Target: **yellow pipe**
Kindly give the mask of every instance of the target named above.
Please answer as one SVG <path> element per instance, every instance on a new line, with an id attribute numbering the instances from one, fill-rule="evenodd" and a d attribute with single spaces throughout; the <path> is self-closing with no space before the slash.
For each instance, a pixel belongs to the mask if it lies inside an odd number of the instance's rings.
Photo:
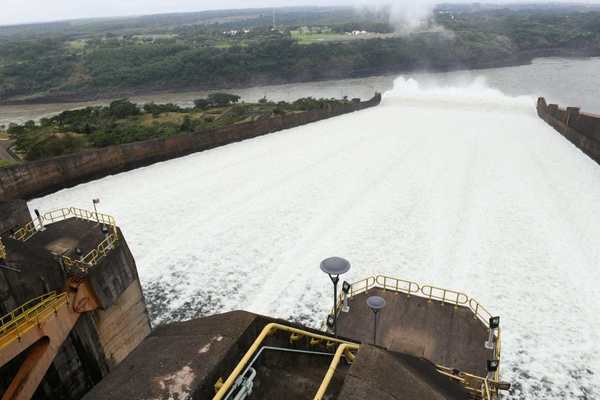
<path id="1" fill-rule="evenodd" d="M 313 400 L 322 400 L 333 377 L 343 354 L 347 351 L 352 350 L 357 350 L 360 346 L 357 344 L 347 343 L 343 343 L 338 347 L 336 352 L 323 381 L 322 382 Z"/>
<path id="2" fill-rule="evenodd" d="M 358 347 L 358 345 L 338 339 L 298 329 L 275 323 L 270 323 L 264 327 L 264 328 L 227 379 L 220 388 L 213 398 L 213 400 L 222 400 L 233 385 L 238 377 L 242 372 L 252 357 L 254 355 L 268 335 L 275 331 L 282 331 L 307 336 L 316 339 L 327 340 L 332 342 L 336 342 L 342 345 L 346 344 Z M 340 347 L 339 345 L 338 352 Z"/>

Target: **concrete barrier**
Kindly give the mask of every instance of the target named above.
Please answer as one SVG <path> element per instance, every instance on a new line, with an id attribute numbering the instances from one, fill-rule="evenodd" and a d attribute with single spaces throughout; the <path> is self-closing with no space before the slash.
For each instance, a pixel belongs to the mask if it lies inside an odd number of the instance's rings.
<path id="1" fill-rule="evenodd" d="M 544 98 L 540 97 L 537 103 L 537 112 L 540 117 L 591 158 L 600 164 L 600 116 L 581 112 L 579 108 L 575 107 L 568 107 L 564 109 L 555 104 L 548 104 Z"/>
<path id="2" fill-rule="evenodd" d="M 363 102 L 357 101 L 328 107 L 322 110 L 276 116 L 251 122 L 238 124 L 214 130 L 186 134 L 85 151 L 74 154 L 0 168 L 0 200 L 28 199 L 109 175 L 129 170 L 235 142 L 306 124 L 375 106 L 381 102 L 381 95 L 378 94 L 370 100 Z"/>

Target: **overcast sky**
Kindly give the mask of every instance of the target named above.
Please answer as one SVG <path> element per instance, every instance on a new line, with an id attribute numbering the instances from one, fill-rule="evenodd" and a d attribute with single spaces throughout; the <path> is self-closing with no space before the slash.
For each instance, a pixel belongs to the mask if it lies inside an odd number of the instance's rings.
<path id="1" fill-rule="evenodd" d="M 275 6 L 324 5 L 356 4 L 363 3 L 370 4 L 383 1 L 379 0 L 372 1 L 362 0 L 223 0 L 219 1 L 211 0 L 0 0 L 0 25 L 6 25 L 33 22 L 51 21 L 78 18 L 117 16 L 163 13 L 207 10 L 212 9 L 246 8 L 269 7 Z M 434 0 L 391 0 L 390 3 L 404 3 L 414 7 L 416 3 L 430 3 Z M 532 0 L 513 0 L 512 2 L 532 2 Z M 600 0 L 587 0 L 593 2 L 600 2 Z M 493 1 L 500 2 L 504 0 Z"/>

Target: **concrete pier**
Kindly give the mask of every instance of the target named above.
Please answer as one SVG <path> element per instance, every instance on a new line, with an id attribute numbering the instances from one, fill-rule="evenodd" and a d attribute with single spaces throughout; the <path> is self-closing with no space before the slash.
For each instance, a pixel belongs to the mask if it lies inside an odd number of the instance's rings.
<path id="1" fill-rule="evenodd" d="M 65 260 L 76 260 L 95 250 L 106 238 L 107 233 L 102 224 L 90 218 L 70 216 L 52 223 L 45 223 L 44 231 L 37 229 L 25 240 L 18 240 L 12 235 L 19 226 L 26 226 L 30 221 L 26 202 L 0 203 L 0 215 L 13 216 L 4 220 L 2 240 L 6 248 L 6 264 L 10 269 L 0 267 L 0 314 L 5 315 L 30 300 L 54 291 L 58 293 L 69 291 L 68 282 L 84 282 L 90 287 L 97 304 L 94 310 L 76 315 L 76 323 L 60 347 L 33 396 L 37 399 L 79 399 L 111 371 L 149 334 L 151 329 L 134 259 L 120 230 L 115 227 L 115 234 L 119 237 L 115 245 L 95 260 L 94 264 L 71 268 L 65 264 Z M 22 348 L 22 354 L 0 368 L 0 392 L 4 392 L 21 366 L 23 360 L 31 354 L 33 348 Z M 50 329 L 52 321 L 41 321 L 38 329 L 42 337 L 45 329 Z M 61 318 L 62 307 L 55 318 Z M 9 345 L 14 349 L 18 342 Z M 81 306 L 73 304 L 71 308 Z"/>

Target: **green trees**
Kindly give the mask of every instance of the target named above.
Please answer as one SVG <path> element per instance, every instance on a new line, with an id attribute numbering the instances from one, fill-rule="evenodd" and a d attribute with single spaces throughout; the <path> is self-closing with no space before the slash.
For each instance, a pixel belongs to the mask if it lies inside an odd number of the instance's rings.
<path id="1" fill-rule="evenodd" d="M 208 100 L 212 106 L 219 107 L 227 106 L 228 105 L 238 103 L 241 98 L 240 96 L 230 94 L 226 93 L 216 92 L 218 93 L 212 93 L 208 95 Z"/>
<path id="2" fill-rule="evenodd" d="M 0 28 L 0 101 L 34 95 L 95 95 L 105 93 L 189 88 L 208 89 L 255 84 L 350 77 L 379 73 L 423 69 L 472 68 L 521 60 L 522 52 L 557 49 L 594 52 L 600 56 L 600 12 L 592 11 L 581 12 L 514 11 L 508 9 L 471 12 L 452 12 L 436 14 L 436 22 L 444 31 L 426 31 L 400 37 L 320 42 L 305 45 L 293 40 L 288 31 L 302 22 L 305 18 L 290 18 L 282 32 L 270 30 L 271 18 L 260 17 L 255 20 L 234 21 L 219 25 L 171 25 L 158 28 L 153 25 L 140 32 L 141 40 L 129 26 L 125 33 L 108 35 L 104 25 L 93 28 L 93 24 L 86 25 L 87 37 L 75 32 L 70 36 L 57 34 L 4 38 Z M 389 33 L 392 28 L 379 17 L 359 18 L 336 11 L 317 26 L 336 32 L 355 30 Z M 223 100 L 199 99 L 197 109 L 205 109 L 215 104 L 234 104 L 235 99 Z M 222 33 L 228 29 L 242 29 L 247 24 L 252 24 L 252 31 L 233 37 Z M 128 114 L 134 111 L 130 104 L 117 104 L 118 112 Z M 163 39 L 148 38 L 154 31 L 162 33 Z M 165 110 L 153 108 L 150 113 L 158 115 Z"/>
<path id="3" fill-rule="evenodd" d="M 238 103 L 241 98 L 240 96 L 230 94 L 226 93 L 218 92 L 209 94 L 207 98 L 196 99 L 194 102 L 195 108 L 202 110 L 207 109 L 211 107 L 222 107 Z"/>
<path id="4" fill-rule="evenodd" d="M 115 101 L 111 102 L 108 108 L 108 111 L 110 115 L 116 118 L 124 118 L 130 116 L 139 115 L 140 111 L 137 105 L 131 102 L 126 99 L 120 99 Z"/>
<path id="5" fill-rule="evenodd" d="M 55 116 L 43 119 L 37 124 L 31 120 L 21 125 L 11 124 L 7 131 L 10 137 L 14 140 L 18 151 L 25 154 L 26 160 L 35 160 L 67 154 L 86 148 L 103 147 L 186 133 L 196 133 L 231 125 L 293 112 L 299 112 L 324 109 L 338 104 L 347 103 L 347 99 L 342 100 L 306 98 L 300 99 L 294 103 L 280 102 L 239 103 L 240 97 L 225 93 L 215 93 L 207 99 L 199 99 L 209 103 L 207 110 L 184 109 L 172 104 L 145 104 L 142 111 L 133 103 L 125 99 L 118 100 L 105 107 L 91 107 L 63 112 Z"/>

